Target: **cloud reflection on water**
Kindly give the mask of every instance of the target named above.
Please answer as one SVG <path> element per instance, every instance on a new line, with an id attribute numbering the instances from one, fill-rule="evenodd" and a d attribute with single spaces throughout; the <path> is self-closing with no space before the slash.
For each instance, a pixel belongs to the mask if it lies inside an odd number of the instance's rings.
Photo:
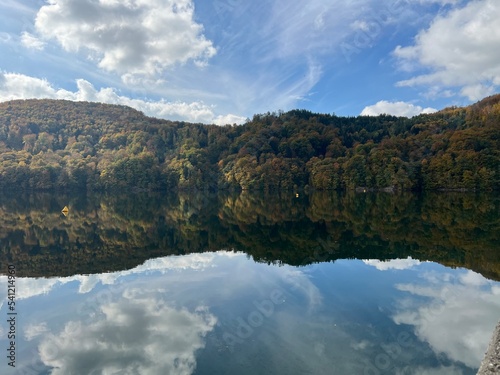
<path id="1" fill-rule="evenodd" d="M 470 374 L 478 366 L 500 309 L 500 284 L 490 281 L 471 271 L 451 269 L 429 262 L 422 262 L 409 258 L 384 262 L 377 260 L 344 260 L 301 267 L 279 266 L 253 262 L 243 253 L 222 252 L 152 259 L 133 269 L 119 272 L 48 279 L 19 279 L 23 303 L 35 308 L 37 313 L 27 317 L 20 329 L 28 346 L 32 347 L 50 374 L 200 374 L 206 374 L 206 368 L 225 368 L 230 374 L 243 364 L 251 371 L 268 366 L 275 373 L 300 370 L 318 373 L 333 366 L 343 373 L 364 373 L 368 362 L 375 367 L 376 360 L 401 332 L 411 335 L 412 344 L 389 362 L 394 374 L 407 375 L 405 366 L 411 369 L 411 374 L 446 375 Z M 260 312 L 263 319 L 252 326 L 252 333 L 239 339 L 232 352 L 227 351 L 224 333 L 237 337 L 240 321 L 248 323 Z M 266 314 L 261 311 L 276 289 L 284 296 Z"/>
<path id="2" fill-rule="evenodd" d="M 483 357 L 486 348 L 485 344 L 499 318 L 500 306 L 500 292 L 499 288 L 480 275 L 472 271 L 455 275 L 450 274 L 437 276 L 431 273 L 422 275 L 425 284 L 421 285 L 414 283 L 396 284 L 397 289 L 408 293 L 413 296 L 425 298 L 426 302 L 420 303 L 418 298 L 410 302 L 410 297 L 400 303 L 400 309 L 393 317 L 395 324 L 407 324 L 415 327 L 415 334 L 423 341 L 428 342 L 431 347 L 437 354 L 444 353 L 451 359 L 463 363 L 472 368 L 476 367 Z"/>
<path id="3" fill-rule="evenodd" d="M 151 296 L 140 298 L 137 291 L 127 289 L 119 300 L 100 306 L 100 313 L 91 324 L 85 324 L 80 319 L 66 323 L 62 332 L 45 336 L 38 347 L 42 362 L 53 369 L 51 375 L 82 374 L 113 374 L 117 373 L 134 374 L 164 374 L 187 375 L 192 374 L 196 366 L 195 352 L 205 346 L 204 336 L 212 330 L 217 320 L 205 307 L 199 307 L 193 313 L 184 308 L 178 309 L 172 308 L 160 299 Z"/>

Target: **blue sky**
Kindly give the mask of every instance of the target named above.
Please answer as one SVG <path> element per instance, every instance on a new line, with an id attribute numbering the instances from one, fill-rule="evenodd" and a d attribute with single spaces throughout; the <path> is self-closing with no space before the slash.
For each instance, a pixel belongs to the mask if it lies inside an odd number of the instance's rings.
<path id="1" fill-rule="evenodd" d="M 257 113 L 298 108 L 319 112 L 350 116 L 385 113 L 410 116 L 452 105 L 466 105 L 498 91 L 500 80 L 500 3 L 496 0 L 258 0 L 251 2 L 240 0 L 49 0 L 5 0 L 0 3 L 0 101 L 21 98 L 52 98 L 93 101 L 129 105 L 155 117 L 206 123 L 240 123 Z"/>

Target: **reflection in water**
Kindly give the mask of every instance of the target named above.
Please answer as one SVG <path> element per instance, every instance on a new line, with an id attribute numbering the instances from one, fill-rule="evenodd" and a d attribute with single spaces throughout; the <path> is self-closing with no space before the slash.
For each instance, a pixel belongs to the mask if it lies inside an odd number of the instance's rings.
<path id="1" fill-rule="evenodd" d="M 22 335 L 17 345 L 33 354 L 20 356 L 19 370 L 39 374 L 301 374 L 447 374 L 460 375 L 475 374 L 500 313 L 500 284 L 468 270 L 446 268 L 433 262 L 417 262 L 412 259 L 399 259 L 383 262 L 376 260 L 342 260 L 299 267 L 255 263 L 243 253 L 218 252 L 153 259 L 133 269 L 111 273 L 42 279 L 20 278 L 19 288 L 27 290 L 19 300 L 20 309 L 25 312 L 19 331 Z M 1 346 L 7 344 L 2 335 Z M 0 313 L 5 314 L 5 304 Z"/>
<path id="2" fill-rule="evenodd" d="M 158 299 L 153 292 L 134 289 L 126 289 L 118 301 L 98 306 L 98 310 L 90 325 L 80 320 L 67 322 L 61 333 L 45 335 L 39 346 L 40 360 L 46 365 L 55 369 L 50 373 L 54 375 L 79 374 L 113 374 L 117 373 L 136 374 L 168 374 L 177 375 L 193 373 L 196 366 L 195 352 L 204 347 L 203 337 L 212 330 L 216 322 L 216 318 L 208 312 L 206 308 L 200 307 L 194 313 L 184 309 L 175 309 Z"/>
<path id="3" fill-rule="evenodd" d="M 378 259 L 363 260 L 364 264 L 370 265 L 382 271 L 391 269 L 402 270 L 406 269 L 410 269 L 417 265 L 420 265 L 421 261 L 413 259 L 410 256 L 406 259 L 396 259 L 388 261 L 382 261 Z"/>
<path id="4" fill-rule="evenodd" d="M 500 283 L 500 264 L 498 234 L 500 230 L 500 197 L 485 195 L 453 194 L 414 195 L 317 193 L 296 195 L 213 194 L 165 195 L 147 193 L 130 196 L 71 196 L 33 195 L 22 197 L 0 196 L 0 270 L 10 263 L 18 269 L 17 289 L 18 311 L 23 313 L 18 326 L 18 371 L 35 374 L 374 374 L 475 374 L 492 330 L 500 315 Z M 4 327 L 0 329 L 0 348 L 7 345 Z M 6 317 L 6 299 L 2 296 L 0 315 Z M 69 215 L 61 215 L 60 208 L 68 203 Z M 0 276 L 0 284 L 5 285 L 7 276 Z"/>
<path id="5" fill-rule="evenodd" d="M 406 324 L 414 326 L 417 336 L 422 340 L 428 342 L 436 353 L 444 353 L 452 360 L 462 362 L 468 366 L 474 368 L 485 353 L 485 338 L 489 338 L 492 333 L 492 328 L 483 322 L 494 322 L 500 318 L 500 286 L 491 282 L 474 272 L 469 271 L 458 275 L 449 273 L 427 273 L 422 275 L 422 281 L 417 284 L 400 284 L 396 286 L 399 290 L 407 292 L 413 296 L 424 297 L 428 302 L 421 305 L 412 303 L 411 296 L 400 302 L 401 309 L 392 317 L 397 324 Z"/>
<path id="6" fill-rule="evenodd" d="M 500 226 L 500 197 L 486 194 L 429 194 L 422 196 L 411 194 L 355 194 L 321 193 L 294 195 L 263 195 L 244 192 L 240 194 L 218 193 L 165 195 L 150 193 L 146 194 L 106 196 L 96 195 L 55 196 L 48 194 L 21 196 L 0 196 L 0 270 L 9 262 L 15 263 L 21 276 L 70 276 L 76 274 L 98 273 L 129 269 L 157 257 L 231 249 L 245 252 L 258 261 L 301 265 L 344 258 L 373 259 L 399 259 L 431 260 L 450 266 L 470 268 L 489 278 L 500 280 L 500 259 L 498 255 Z M 60 208 L 69 202 L 70 212 L 66 218 L 61 214 Z"/>

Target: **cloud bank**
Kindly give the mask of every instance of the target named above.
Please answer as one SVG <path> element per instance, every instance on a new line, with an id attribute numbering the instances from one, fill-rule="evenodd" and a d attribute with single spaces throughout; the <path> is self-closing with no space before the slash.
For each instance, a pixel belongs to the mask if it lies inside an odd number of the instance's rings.
<path id="1" fill-rule="evenodd" d="M 406 324 L 414 326 L 416 335 L 423 341 L 427 342 L 436 353 L 444 353 L 452 360 L 461 362 L 472 368 L 477 368 L 483 357 L 492 331 L 498 320 L 498 312 L 500 308 L 500 288 L 480 275 L 472 271 L 468 271 L 460 276 L 443 275 L 440 279 L 431 274 L 425 276 L 428 285 L 402 284 L 396 285 L 397 289 L 428 300 L 425 304 L 419 306 L 408 301 L 401 301 L 401 308 L 393 317 L 395 324 Z"/>
<path id="2" fill-rule="evenodd" d="M 361 113 L 362 116 L 377 116 L 383 114 L 387 114 L 397 116 L 408 117 L 412 117 L 420 114 L 431 113 L 438 111 L 433 108 L 422 108 L 421 106 L 417 106 L 413 104 L 401 101 L 395 102 L 391 102 L 383 100 L 373 105 L 364 108 Z"/>
<path id="3" fill-rule="evenodd" d="M 419 32 L 415 39 L 414 45 L 406 46 L 397 46 L 393 53 L 398 60 L 401 69 L 413 72 L 423 70 L 422 74 L 418 73 L 409 79 L 400 81 L 396 84 L 402 87 L 427 86 L 436 91 L 436 87 L 443 89 L 450 87 L 458 88 L 461 95 L 471 100 L 478 100 L 493 93 L 500 85 L 500 50 L 499 46 L 500 30 L 497 23 L 500 16 L 500 2 L 493 0 L 470 1 L 464 8 L 456 8 L 445 14 L 436 17 L 428 28 Z"/>
<path id="4" fill-rule="evenodd" d="M 194 3 L 190 0 L 130 0 L 126 1 L 104 0 L 51 0 L 48 4 L 41 7 L 36 15 L 35 26 L 37 31 L 42 38 L 56 40 L 64 50 L 71 52 L 85 51 L 89 53 L 89 58 L 97 61 L 99 67 L 107 71 L 125 74 L 155 75 L 178 63 L 182 64 L 192 60 L 198 65 L 202 66 L 217 53 L 211 41 L 207 40 L 203 34 L 203 26 L 194 20 Z"/>
<path id="5" fill-rule="evenodd" d="M 184 309 L 178 310 L 168 306 L 160 300 L 150 297 L 140 298 L 141 292 L 131 290 L 124 293 L 123 298 L 116 302 L 105 304 L 100 307 L 100 314 L 91 325 L 78 321 L 72 321 L 66 324 L 62 332 L 45 336 L 39 347 L 40 358 L 45 365 L 53 368 L 51 374 L 55 375 L 76 374 L 115 374 L 119 373 L 134 374 L 159 374 L 186 375 L 192 374 L 196 367 L 195 352 L 205 346 L 204 336 L 214 328 L 217 320 L 206 308 L 198 308 L 194 313 Z"/>
<path id="6" fill-rule="evenodd" d="M 374 267 L 379 270 L 383 271 L 391 269 L 401 270 L 410 269 L 417 265 L 421 264 L 421 261 L 409 257 L 406 259 L 395 259 L 387 261 L 381 261 L 377 259 L 362 260 L 366 264 Z"/>

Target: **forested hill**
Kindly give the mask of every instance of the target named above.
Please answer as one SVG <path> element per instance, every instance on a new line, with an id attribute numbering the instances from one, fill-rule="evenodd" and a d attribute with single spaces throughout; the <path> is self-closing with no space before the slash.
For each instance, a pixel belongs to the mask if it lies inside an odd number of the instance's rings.
<path id="1" fill-rule="evenodd" d="M 255 115 L 252 120 L 241 126 L 220 126 L 174 122 L 147 117 L 140 112 L 127 107 L 94 103 L 50 100 L 20 100 L 0 103 L 0 189 L 185 189 L 237 188 L 270 190 L 309 187 L 320 190 L 366 188 L 417 189 L 474 189 L 485 190 L 500 189 L 500 94 L 463 108 L 448 108 L 434 114 L 417 116 L 410 119 L 385 115 L 374 117 L 339 117 L 334 115 L 316 114 L 303 110 Z"/>

